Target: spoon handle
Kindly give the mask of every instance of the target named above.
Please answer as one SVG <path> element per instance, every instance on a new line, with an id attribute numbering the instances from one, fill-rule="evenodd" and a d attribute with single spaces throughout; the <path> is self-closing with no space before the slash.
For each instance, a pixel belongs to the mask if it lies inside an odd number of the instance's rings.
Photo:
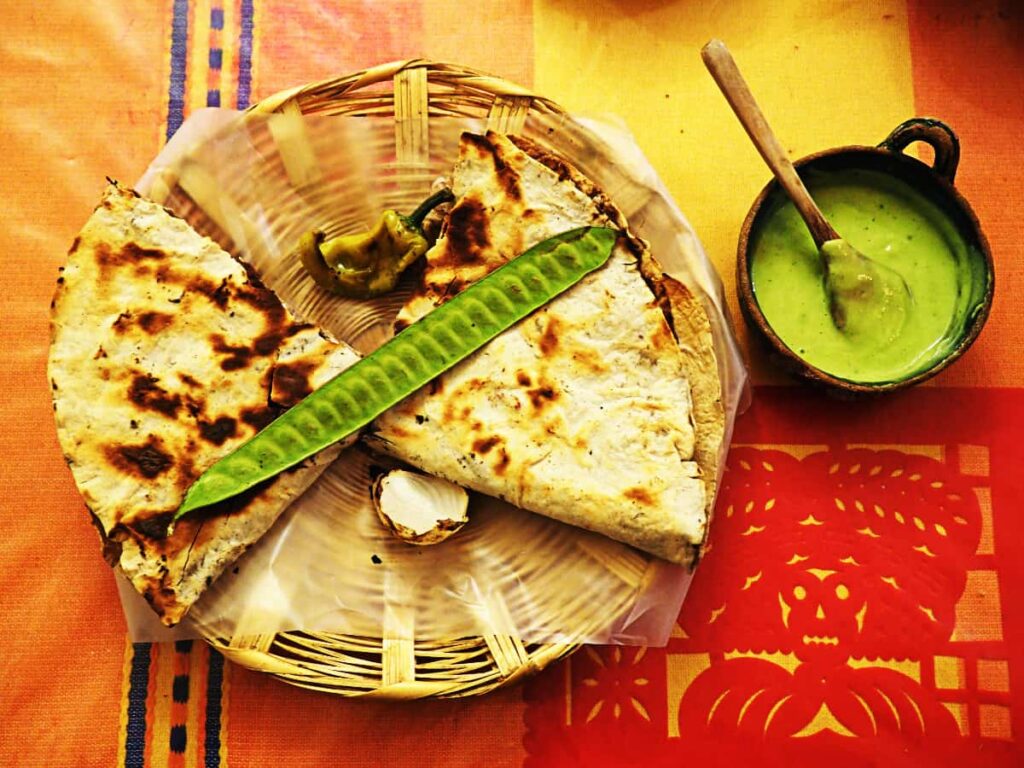
<path id="1" fill-rule="evenodd" d="M 839 238 L 811 197 L 782 146 L 772 131 L 740 72 L 726 45 L 721 40 L 713 39 L 706 44 L 701 52 L 704 63 L 761 155 L 794 204 L 809 229 L 818 248 L 825 242 Z"/>

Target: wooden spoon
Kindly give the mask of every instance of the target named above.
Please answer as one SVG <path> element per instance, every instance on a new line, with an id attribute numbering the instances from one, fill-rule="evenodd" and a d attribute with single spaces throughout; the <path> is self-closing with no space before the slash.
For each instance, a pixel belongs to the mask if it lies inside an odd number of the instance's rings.
<path id="1" fill-rule="evenodd" d="M 823 266 L 823 280 L 833 322 L 843 333 L 873 346 L 885 345 L 900 333 L 912 300 L 909 288 L 900 274 L 860 253 L 835 231 L 813 200 L 783 148 L 769 126 L 725 44 L 717 39 L 708 42 L 701 51 L 703 61 L 752 141 L 805 222 L 818 249 Z"/>

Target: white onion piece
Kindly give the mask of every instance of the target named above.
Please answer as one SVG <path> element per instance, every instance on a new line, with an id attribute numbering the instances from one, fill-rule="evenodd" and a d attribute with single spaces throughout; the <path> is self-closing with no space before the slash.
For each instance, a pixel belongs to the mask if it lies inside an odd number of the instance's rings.
<path id="1" fill-rule="evenodd" d="M 375 507 L 382 522 L 394 535 L 410 543 L 424 545 L 439 543 L 460 529 L 468 520 L 468 494 L 462 487 L 439 478 L 405 470 L 395 469 L 381 476 L 374 482 L 372 493 Z"/>

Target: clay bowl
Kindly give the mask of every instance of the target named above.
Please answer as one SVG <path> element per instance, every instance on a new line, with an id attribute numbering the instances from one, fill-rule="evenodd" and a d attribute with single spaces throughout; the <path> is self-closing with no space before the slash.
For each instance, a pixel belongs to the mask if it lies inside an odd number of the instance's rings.
<path id="1" fill-rule="evenodd" d="M 867 169 L 889 174 L 909 184 L 937 205 L 960 233 L 977 263 L 971 262 L 971 275 L 981 293 L 980 301 L 949 353 L 928 368 L 902 379 L 880 383 L 863 383 L 838 378 L 808 363 L 782 342 L 770 325 L 758 304 L 751 278 L 750 263 L 752 236 L 763 223 L 771 206 L 765 204 L 785 194 L 774 179 L 758 195 L 743 224 L 738 245 L 737 280 L 739 303 L 745 319 L 757 338 L 767 346 L 771 359 L 783 369 L 840 396 L 874 395 L 910 387 L 936 375 L 957 360 L 977 338 L 989 315 L 994 293 L 994 268 L 989 244 L 972 209 L 953 184 L 959 160 L 959 142 L 952 129 L 940 121 L 926 118 L 913 118 L 901 124 L 878 146 L 844 146 L 810 155 L 794 163 L 799 172 L 813 171 L 834 172 L 852 169 Z M 934 159 L 932 167 L 902 152 L 915 141 L 923 141 L 934 149 Z"/>

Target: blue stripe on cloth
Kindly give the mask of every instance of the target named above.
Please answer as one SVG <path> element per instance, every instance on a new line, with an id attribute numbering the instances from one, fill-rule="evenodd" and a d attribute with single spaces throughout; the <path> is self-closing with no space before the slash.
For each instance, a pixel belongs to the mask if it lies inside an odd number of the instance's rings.
<path id="1" fill-rule="evenodd" d="M 177 703 L 187 703 L 189 699 L 189 692 L 190 678 L 188 674 L 180 674 L 173 677 L 172 690 L 172 700 Z"/>
<path id="2" fill-rule="evenodd" d="M 241 35 L 239 49 L 239 63 L 237 101 L 236 108 L 245 110 L 249 106 L 251 94 L 254 11 L 254 0 L 241 0 Z"/>
<path id="3" fill-rule="evenodd" d="M 206 103 L 207 107 L 221 107 L 221 97 L 219 89 L 215 90 L 208 90 L 207 95 L 207 101 Z"/>
<path id="4" fill-rule="evenodd" d="M 205 768 L 220 768 L 221 734 L 221 716 L 224 657 L 212 647 L 209 652 L 209 666 L 207 684 L 207 694 L 205 720 Z"/>
<path id="5" fill-rule="evenodd" d="M 219 70 L 222 68 L 223 58 L 223 50 L 220 48 L 212 48 L 209 50 L 208 63 L 211 70 Z"/>
<path id="6" fill-rule="evenodd" d="M 224 26 L 224 13 L 223 8 L 217 7 L 211 8 L 210 21 L 211 29 L 222 30 Z"/>
<path id="7" fill-rule="evenodd" d="M 125 768 L 143 768 L 146 732 L 146 707 L 151 657 L 151 643 L 134 643 L 129 680 L 125 745 Z"/>
<path id="8" fill-rule="evenodd" d="M 178 724 L 171 727 L 169 735 L 169 748 L 171 752 L 182 754 L 187 750 L 187 731 L 186 726 L 182 724 Z"/>
<path id="9" fill-rule="evenodd" d="M 174 0 L 172 22 L 171 37 L 169 91 L 166 138 L 170 139 L 183 122 L 186 68 L 188 25 L 188 0 Z"/>

